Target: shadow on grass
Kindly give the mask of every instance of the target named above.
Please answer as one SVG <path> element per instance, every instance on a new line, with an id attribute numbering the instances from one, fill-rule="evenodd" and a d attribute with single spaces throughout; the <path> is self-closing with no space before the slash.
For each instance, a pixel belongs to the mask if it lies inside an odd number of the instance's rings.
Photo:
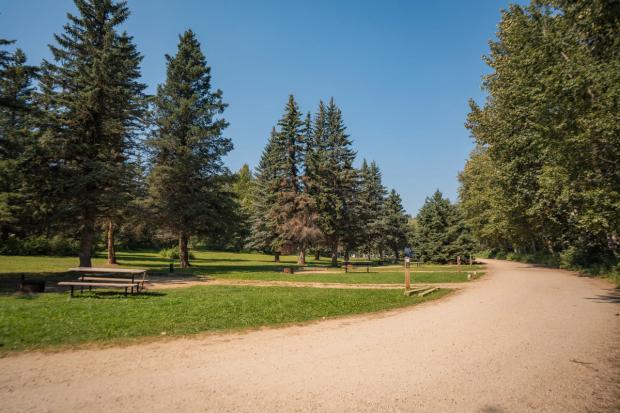
<path id="1" fill-rule="evenodd" d="M 113 291 L 86 291 L 83 293 L 75 292 L 74 296 L 70 299 L 126 299 L 146 299 L 160 297 L 168 295 L 163 292 L 157 291 L 147 292 L 143 292 L 139 294 L 128 294 L 126 297 L 123 292 Z M 64 292 L 68 294 L 68 291 Z"/>

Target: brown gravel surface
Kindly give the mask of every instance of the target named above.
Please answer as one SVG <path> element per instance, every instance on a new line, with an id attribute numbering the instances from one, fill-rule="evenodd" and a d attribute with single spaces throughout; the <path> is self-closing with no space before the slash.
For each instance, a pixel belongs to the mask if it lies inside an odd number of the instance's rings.
<path id="1" fill-rule="evenodd" d="M 620 369 L 620 297 L 611 285 L 599 280 L 581 278 L 564 271 L 537 268 L 516 263 L 489 260 L 489 275 L 443 300 L 396 311 L 237 334 L 206 335 L 113 348 L 80 350 L 57 353 L 26 353 L 0 359 L 0 412 L 77 411 L 100 412 L 242 411 L 259 412 L 325 411 L 514 412 L 617 412 Z"/>
<path id="2" fill-rule="evenodd" d="M 301 287 L 347 289 L 404 289 L 404 284 L 362 284 L 340 283 L 306 282 L 301 281 L 257 280 L 216 279 L 203 281 L 185 280 L 179 280 L 171 279 L 160 281 L 151 281 L 146 285 L 147 289 L 156 290 L 174 288 L 180 288 L 201 285 L 220 285 L 243 286 L 274 287 Z M 412 284 L 413 287 L 419 287 L 424 286 L 454 289 L 465 288 L 473 282 L 465 282 L 461 283 L 443 283 L 421 284 Z"/>

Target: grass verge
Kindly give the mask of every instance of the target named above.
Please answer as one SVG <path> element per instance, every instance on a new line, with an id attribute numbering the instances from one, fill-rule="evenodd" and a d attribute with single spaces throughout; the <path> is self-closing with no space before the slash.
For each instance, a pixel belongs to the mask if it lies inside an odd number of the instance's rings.
<path id="1" fill-rule="evenodd" d="M 204 332 L 241 329 L 301 322 L 323 318 L 378 311 L 407 306 L 439 298 L 447 294 L 449 290 L 443 289 L 422 298 L 403 296 L 402 290 L 351 290 L 335 289 L 243 287 L 225 286 L 198 286 L 187 288 L 151 292 L 143 295 L 126 297 L 113 292 L 86 293 L 71 300 L 66 293 L 49 293 L 30 296 L 0 295 L 0 354 L 5 355 L 10 352 L 68 346 L 97 342 L 127 342 L 143 337 L 166 335 L 171 336 L 187 335 Z"/>
<path id="2" fill-rule="evenodd" d="M 355 272 L 349 273 L 305 274 L 301 273 L 292 275 L 276 273 L 238 273 L 217 275 L 216 278 L 226 279 L 249 280 L 280 281 L 303 282 L 337 283 L 352 284 L 404 284 L 404 271 L 399 272 L 377 272 L 363 273 Z M 467 272 L 433 272 L 419 273 L 411 272 L 412 283 L 458 283 L 467 281 Z"/>

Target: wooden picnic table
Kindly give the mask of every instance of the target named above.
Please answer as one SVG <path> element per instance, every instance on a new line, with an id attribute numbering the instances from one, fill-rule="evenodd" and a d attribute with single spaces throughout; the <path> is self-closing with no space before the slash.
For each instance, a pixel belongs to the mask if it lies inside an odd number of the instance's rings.
<path id="1" fill-rule="evenodd" d="M 367 274 L 369 271 L 369 267 L 374 264 L 373 263 L 372 261 L 346 261 L 343 263 L 346 274 L 348 271 L 349 266 L 353 267 L 354 266 L 366 266 L 366 270 Z"/>
<path id="2" fill-rule="evenodd" d="M 126 296 L 129 291 L 139 293 L 144 286 L 146 279 L 146 270 L 140 269 L 112 268 L 106 267 L 78 267 L 70 268 L 67 272 L 75 272 L 80 274 L 77 281 L 67 281 L 59 282 L 58 285 L 69 286 L 71 289 L 71 295 L 73 298 L 75 286 L 79 286 L 82 294 L 84 287 L 88 287 L 90 291 L 94 287 L 123 288 Z M 105 275 L 123 275 L 132 276 L 130 278 L 109 277 Z"/>

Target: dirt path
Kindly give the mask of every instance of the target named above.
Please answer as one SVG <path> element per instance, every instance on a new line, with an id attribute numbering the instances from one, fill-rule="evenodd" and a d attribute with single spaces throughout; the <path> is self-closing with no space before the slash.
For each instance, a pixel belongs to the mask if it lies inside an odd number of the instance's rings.
<path id="1" fill-rule="evenodd" d="M 202 281 L 174 279 L 159 281 L 153 281 L 147 284 L 147 288 L 155 290 L 161 289 L 178 288 L 200 285 L 231 285 L 235 286 L 288 287 L 333 288 L 340 289 L 404 289 L 404 284 L 361 284 L 321 282 L 288 281 L 268 280 L 248 280 L 226 279 L 213 279 Z M 415 287 L 429 286 L 443 288 L 457 289 L 466 288 L 472 282 L 464 282 L 462 283 L 441 283 L 411 284 Z"/>
<path id="2" fill-rule="evenodd" d="M 40 411 L 138 412 L 253 411 L 259 412 L 298 411 L 543 412 L 615 411 L 611 406 L 619 404 L 620 298 L 608 284 L 558 271 L 505 262 L 490 262 L 490 275 L 442 301 L 376 315 L 354 317 L 280 329 L 268 329 L 242 334 L 211 335 L 141 344 L 129 347 L 73 351 L 54 354 L 31 353 L 0 359 L 0 410 L 9 412 Z"/>

